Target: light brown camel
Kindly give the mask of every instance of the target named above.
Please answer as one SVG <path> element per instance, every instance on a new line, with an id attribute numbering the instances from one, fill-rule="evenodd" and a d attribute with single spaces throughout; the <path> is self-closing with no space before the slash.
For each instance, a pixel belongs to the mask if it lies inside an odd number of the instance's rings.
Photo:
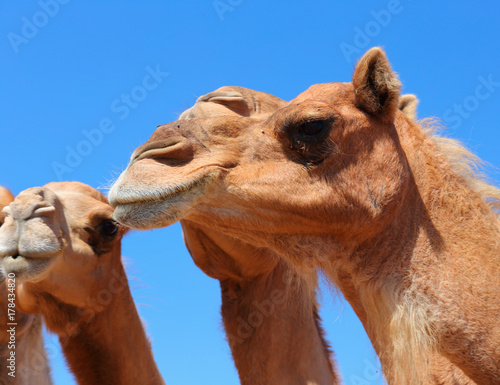
<path id="1" fill-rule="evenodd" d="M 326 344 L 321 342 L 321 331 L 315 320 L 317 313 L 314 292 L 304 296 L 295 291 L 304 284 L 293 288 L 282 279 L 296 279 L 285 265 L 277 263 L 277 259 L 269 249 L 256 248 L 207 227 L 201 226 L 191 221 L 182 221 L 186 243 L 196 264 L 209 276 L 219 279 L 221 283 L 223 304 L 222 313 L 232 351 L 242 384 L 273 383 L 305 383 L 314 379 L 314 383 L 332 383 L 332 369 L 328 362 Z M 285 102 L 271 95 L 239 87 L 224 87 L 199 98 L 195 106 L 181 115 L 181 119 L 232 115 L 263 117 L 283 106 Z M 448 367 L 440 365 L 437 384 L 455 384 L 445 380 L 449 372 L 456 378 Z M 414 111 L 417 101 L 413 95 L 401 97 L 401 107 L 412 106 Z M 281 293 L 287 293 L 288 299 L 282 303 L 272 303 L 273 295 L 278 293 L 278 301 L 282 302 Z M 293 341 L 295 348 L 286 345 Z M 252 322 L 258 323 L 258 327 L 253 327 Z M 261 312 L 263 302 L 266 308 Z"/>
<path id="2" fill-rule="evenodd" d="M 5 273 L 15 273 L 17 281 L 17 306 L 23 313 L 42 314 L 48 329 L 58 335 L 64 353 L 71 370 L 81 385 L 110 384 L 164 384 L 153 358 L 151 347 L 136 309 L 121 260 L 121 239 L 126 229 L 116 224 L 111 217 L 113 210 L 103 195 L 91 187 L 78 182 L 61 182 L 28 189 L 20 193 L 5 210 L 6 216 L 4 225 L 0 229 L 0 255 Z"/>
<path id="3" fill-rule="evenodd" d="M 313 378 L 323 378 L 325 383 L 333 383 L 326 374 L 332 371 L 326 360 L 315 357 L 318 352 L 320 358 L 327 355 L 327 349 L 319 349 L 321 329 L 314 327 L 310 308 L 319 321 L 316 302 L 310 303 L 315 294 L 301 295 L 295 291 L 306 286 L 302 285 L 293 287 L 283 284 L 283 278 L 290 277 L 294 283 L 298 279 L 285 264 L 273 269 L 277 259 L 269 249 L 255 247 L 222 233 L 187 220 L 181 220 L 186 244 L 195 262 L 205 273 L 221 282 L 222 296 L 222 315 L 235 362 L 242 384 L 279 384 L 304 383 Z M 198 99 L 194 107 L 181 114 L 180 119 L 223 116 L 247 116 L 263 118 L 283 106 L 286 102 L 269 94 L 240 87 L 223 87 Z M 438 385 L 465 385 L 474 384 L 460 370 L 443 357 L 436 357 L 433 361 L 430 383 Z M 415 95 L 407 94 L 399 98 L 399 109 L 415 122 L 418 100 Z M 288 295 L 287 301 L 279 307 L 270 301 L 274 293 L 284 292 Z M 268 319 L 257 304 L 264 302 L 274 311 L 275 317 Z M 284 342 L 289 340 L 293 334 L 293 341 L 300 349 L 280 349 Z M 246 322 L 250 317 L 259 321 L 259 328 L 253 328 Z M 237 336 L 249 332 L 253 334 L 245 339 Z M 276 354 L 277 350 L 286 353 Z M 328 345 L 323 340 L 323 347 Z"/>
<path id="4" fill-rule="evenodd" d="M 45 385 L 51 385 L 52 381 L 42 334 L 42 320 L 40 315 L 28 315 L 17 312 L 15 308 L 15 294 L 12 290 L 16 280 L 9 280 L 10 291 L 3 281 L 0 288 L 0 330 L 0 359 L 2 363 L 0 367 L 0 384 L 30 385 L 34 384 Z M 0 186 L 0 226 L 3 226 L 4 219 L 3 208 L 12 202 L 14 198 L 9 190 Z M 15 356 L 10 356 L 12 351 Z M 7 277 L 1 277 L 2 281 Z M 15 361 L 10 359 L 15 357 Z"/>
<path id="5" fill-rule="evenodd" d="M 186 244 L 195 263 L 208 275 L 220 281 L 222 300 L 221 312 L 227 337 L 242 385 L 275 384 L 338 384 L 338 380 L 323 333 L 314 292 L 315 288 L 307 285 L 314 276 L 305 281 L 268 249 L 258 248 L 205 226 L 186 220 L 181 222 Z M 287 103 L 283 100 L 269 94 L 240 87 L 223 87 L 199 98 L 194 106 L 181 115 L 180 119 L 223 116 L 240 116 L 267 117 Z M 313 290 L 307 295 L 297 295 L 302 291 Z M 260 263 L 254 263 L 257 256 Z"/>
<path id="6" fill-rule="evenodd" d="M 182 218 L 193 221 L 260 247 L 267 247 L 280 255 L 300 272 L 319 266 L 341 290 L 361 320 L 381 360 L 387 380 L 392 384 L 420 384 L 426 381 L 431 353 L 435 351 L 445 356 L 478 384 L 500 384 L 500 301 L 499 220 L 493 208 L 500 197 L 499 191 L 481 180 L 473 171 L 474 157 L 456 142 L 441 138 L 416 124 L 397 110 L 400 84 L 382 50 L 375 48 L 367 52 L 356 66 L 352 83 L 332 83 L 313 86 L 266 119 L 239 118 L 191 119 L 160 126 L 147 143 L 136 150 L 128 167 L 112 188 L 109 195 L 117 219 L 138 228 L 164 227 Z M 210 136 L 203 132 L 210 126 Z"/>

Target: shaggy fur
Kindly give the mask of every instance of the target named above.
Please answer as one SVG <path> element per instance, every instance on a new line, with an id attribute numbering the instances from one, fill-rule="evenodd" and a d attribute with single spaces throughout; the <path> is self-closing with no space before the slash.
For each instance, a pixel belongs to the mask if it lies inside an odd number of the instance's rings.
<path id="1" fill-rule="evenodd" d="M 149 147 L 162 138 L 161 159 L 140 150 L 109 193 L 110 201 L 116 208 L 115 215 L 121 222 L 142 228 L 162 227 L 179 220 L 189 220 L 258 247 L 267 248 L 285 260 L 300 274 L 319 267 L 339 287 L 361 320 L 380 358 L 389 384 L 422 384 L 433 380 L 433 370 L 443 357 L 458 367 L 477 384 L 500 384 L 500 279 L 500 222 L 495 211 L 497 191 L 473 172 L 468 153 L 455 143 L 432 135 L 398 110 L 399 83 L 381 49 L 373 48 L 361 59 L 355 70 L 352 83 L 334 83 L 314 85 L 266 119 L 240 117 L 196 118 L 160 126 L 148 142 Z M 164 141 L 175 134 L 181 146 L 191 146 L 190 156 L 183 161 L 169 157 L 170 148 Z M 213 174 L 211 182 L 172 196 L 176 186 Z"/>
<path id="2" fill-rule="evenodd" d="M 108 384 L 164 384 L 153 358 L 151 348 L 129 290 L 127 278 L 121 262 L 121 238 L 127 229 L 114 226 L 111 217 L 112 209 L 103 195 L 89 186 L 76 182 L 60 182 L 26 190 L 20 193 L 11 205 L 4 224 L 0 229 L 0 252 L 6 272 L 15 272 L 18 280 L 17 295 L 17 306 L 21 311 L 43 315 L 48 329 L 58 335 L 62 348 L 71 370 L 81 385 Z M 50 239 L 41 252 L 34 245 L 46 239 Z M 45 261 L 42 269 L 38 266 L 40 260 Z"/>

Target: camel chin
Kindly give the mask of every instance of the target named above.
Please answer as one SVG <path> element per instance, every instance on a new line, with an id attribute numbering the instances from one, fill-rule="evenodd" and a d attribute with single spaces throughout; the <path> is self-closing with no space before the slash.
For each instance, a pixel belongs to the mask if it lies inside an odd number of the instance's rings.
<path id="1" fill-rule="evenodd" d="M 15 256 L 6 256 L 2 258 L 2 269 L 5 275 L 14 274 L 16 278 L 20 282 L 27 281 L 34 282 L 42 280 L 47 274 L 52 264 L 55 260 L 57 256 L 51 257 L 45 257 L 41 258 L 37 257 L 28 257 L 20 255 Z"/>
<path id="2" fill-rule="evenodd" d="M 123 186 L 119 181 L 125 176 L 126 171 L 111 190 L 108 197 L 111 204 L 115 209 L 113 216 L 115 220 L 127 226 L 138 230 L 142 230 L 165 227 L 170 225 L 182 219 L 186 216 L 188 210 L 203 196 L 207 194 L 207 190 L 218 180 L 221 174 L 220 170 L 216 169 L 203 174 L 183 183 L 173 186 L 168 186 L 156 190 L 152 193 L 146 190 L 144 191 L 128 188 Z"/>
<path id="3" fill-rule="evenodd" d="M 150 202 L 140 202 L 117 205 L 112 217 L 117 221 L 131 228 L 139 230 L 145 230 L 164 227 L 172 224 L 180 219 L 180 212 L 176 208 L 175 202 L 167 201 L 160 201 Z"/>

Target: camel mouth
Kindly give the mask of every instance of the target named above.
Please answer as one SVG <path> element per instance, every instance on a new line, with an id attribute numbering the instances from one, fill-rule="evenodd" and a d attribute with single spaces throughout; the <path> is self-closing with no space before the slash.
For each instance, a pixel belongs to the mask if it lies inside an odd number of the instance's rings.
<path id="1" fill-rule="evenodd" d="M 113 216 L 117 221 L 132 228 L 144 230 L 145 229 L 164 227 L 174 223 L 182 218 L 183 214 L 192 206 L 199 197 L 203 195 L 207 187 L 219 178 L 221 174 L 221 170 L 217 169 L 207 173 L 203 176 L 193 179 L 187 182 L 166 188 L 149 191 L 137 190 L 129 187 L 125 188 L 119 187 L 115 190 L 110 191 L 109 198 L 111 203 L 115 208 Z"/>
<path id="2" fill-rule="evenodd" d="M 152 191 L 146 191 L 138 189 L 129 188 L 117 188 L 113 187 L 110 192 L 108 199 L 113 207 L 132 204 L 151 203 L 173 199 L 183 195 L 186 195 L 198 189 L 201 189 L 210 184 L 218 178 L 220 174 L 220 170 L 214 170 L 202 176 L 180 184 L 161 189 L 152 189 Z"/>
<path id="3" fill-rule="evenodd" d="M 182 219 L 182 210 L 176 210 L 175 207 L 181 205 L 164 201 L 159 201 L 155 202 L 147 201 L 146 202 L 130 203 L 117 206 L 113 214 L 113 218 L 118 222 L 133 229 L 140 230 L 148 230 L 158 228 L 166 227 Z"/>
<path id="4" fill-rule="evenodd" d="M 2 258 L 2 268 L 5 275 L 14 274 L 15 277 L 23 281 L 30 280 L 35 280 L 44 274 L 48 269 L 55 259 L 54 257 L 35 258 L 18 255 L 11 256 L 6 256 Z"/>

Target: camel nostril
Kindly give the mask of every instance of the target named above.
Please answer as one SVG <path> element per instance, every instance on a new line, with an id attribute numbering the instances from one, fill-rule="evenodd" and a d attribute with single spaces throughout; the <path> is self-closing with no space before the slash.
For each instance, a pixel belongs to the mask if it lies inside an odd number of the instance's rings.
<path id="1" fill-rule="evenodd" d="M 36 207 L 33 211 L 32 215 L 37 216 L 50 216 L 50 215 L 55 213 L 55 207 L 50 205 L 51 206 L 46 206 L 44 205 L 40 207 Z"/>
<path id="2" fill-rule="evenodd" d="M 15 254 L 17 255 L 13 255 L 12 258 L 13 259 L 15 260 L 16 259 L 19 257 L 19 254 Z"/>
<path id="3" fill-rule="evenodd" d="M 190 142 L 185 137 L 176 136 L 163 140 L 155 141 L 151 143 L 147 143 L 137 149 L 132 158 L 132 161 L 137 161 L 146 158 L 159 158 L 181 160 L 185 160 L 193 156 L 193 148 Z"/>

